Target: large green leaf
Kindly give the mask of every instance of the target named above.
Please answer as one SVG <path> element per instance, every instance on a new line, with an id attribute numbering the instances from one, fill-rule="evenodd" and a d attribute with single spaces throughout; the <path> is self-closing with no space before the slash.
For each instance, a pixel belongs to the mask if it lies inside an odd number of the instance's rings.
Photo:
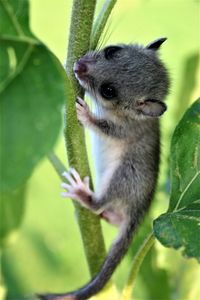
<path id="1" fill-rule="evenodd" d="M 200 261 L 200 209 L 200 99 L 198 99 L 187 111 L 176 128 L 172 138 L 171 149 L 171 194 L 169 208 L 168 212 L 162 215 L 154 221 L 154 231 L 156 236 L 164 246 L 171 247 L 177 249 L 181 247 L 183 248 L 183 253 L 189 257 L 194 257 Z"/>
<path id="2" fill-rule="evenodd" d="M 12 0 L 1 0 L 0 3 L 0 34 L 4 36 L 9 35 L 9 38 L 14 37 L 14 36 L 18 38 L 21 37 L 31 37 L 33 36 L 30 30 L 29 25 L 29 17 L 28 12 L 29 8 L 29 4 L 28 0 L 22 0 L 18 1 Z"/>
<path id="3" fill-rule="evenodd" d="M 61 110 L 66 94 L 66 78 L 64 70 L 57 59 L 31 32 L 29 26 L 29 2 L 25 0 L 0 0 L 0 246 L 5 245 L 21 223 L 24 212 L 25 202 L 25 194 L 24 189 L 25 183 L 30 176 L 34 168 L 43 157 L 50 152 L 54 145 L 61 126 Z"/>
<path id="4" fill-rule="evenodd" d="M 0 203 L 0 248 L 11 242 L 15 241 L 15 237 L 17 236 L 17 231 L 16 231 L 21 223 L 25 208 L 25 196 L 26 186 L 24 185 L 13 191 L 8 192 L 4 194 L 4 193 L 1 194 Z"/>
<path id="5" fill-rule="evenodd" d="M 22 184 L 28 179 L 38 161 L 51 150 L 55 142 L 59 132 L 61 124 L 61 107 L 64 101 L 65 95 L 65 74 L 61 65 L 53 54 L 38 40 L 34 37 L 29 28 L 28 11 L 28 1 L 24 0 L 17 1 L 13 0 L 0 0 L 0 41 L 1 45 L 0 50 L 0 118 L 1 122 L 0 135 L 0 160 L 1 164 L 0 185 L 0 191 L 6 193 L 11 190 L 15 189 Z"/>

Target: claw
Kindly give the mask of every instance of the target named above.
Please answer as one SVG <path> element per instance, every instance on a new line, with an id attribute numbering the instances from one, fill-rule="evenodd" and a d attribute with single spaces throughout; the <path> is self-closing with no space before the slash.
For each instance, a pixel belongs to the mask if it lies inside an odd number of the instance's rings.
<path id="1" fill-rule="evenodd" d="M 79 97 L 77 97 L 76 105 L 77 117 L 81 124 L 85 126 L 89 126 L 89 124 L 91 123 L 92 117 L 91 119 L 91 114 L 89 108 L 87 104 L 84 100 Z"/>
<path id="2" fill-rule="evenodd" d="M 78 103 L 83 106 L 85 106 L 86 103 L 85 102 L 81 97 L 77 96 L 76 100 L 77 102 Z"/>
<path id="3" fill-rule="evenodd" d="M 65 189 L 65 191 L 61 193 L 61 196 L 64 197 L 71 198 L 79 202 L 84 206 L 88 207 L 89 200 L 91 199 L 92 192 L 89 187 L 89 177 L 87 176 L 82 180 L 79 174 L 74 168 L 70 168 L 68 172 L 64 172 L 62 175 L 67 179 L 68 183 L 63 182 L 60 187 Z"/>
<path id="4" fill-rule="evenodd" d="M 85 176 L 87 177 L 84 177 L 83 181 L 87 187 L 88 189 L 89 187 L 89 176 Z"/>
<path id="5" fill-rule="evenodd" d="M 77 185 L 76 184 L 75 180 L 73 178 L 70 173 L 66 172 L 64 172 L 63 175 L 71 184 L 73 186 Z"/>
<path id="6" fill-rule="evenodd" d="M 63 182 L 62 184 L 61 182 L 61 188 L 66 189 L 70 189 L 70 185 L 66 184 L 68 183 Z"/>
<path id="7" fill-rule="evenodd" d="M 79 174 L 74 168 L 70 168 L 70 170 L 69 170 L 72 175 L 73 175 L 74 179 L 77 179 L 75 180 L 79 183 L 82 181 Z"/>

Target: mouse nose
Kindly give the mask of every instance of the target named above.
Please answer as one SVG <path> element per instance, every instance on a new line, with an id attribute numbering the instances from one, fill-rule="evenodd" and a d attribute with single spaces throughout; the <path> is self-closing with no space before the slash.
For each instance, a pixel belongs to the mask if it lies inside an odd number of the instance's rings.
<path id="1" fill-rule="evenodd" d="M 87 74 L 88 70 L 88 67 L 86 63 L 83 59 L 79 59 L 78 61 L 74 63 L 74 68 L 73 66 L 74 73 L 78 75 L 78 76 L 82 76 Z"/>

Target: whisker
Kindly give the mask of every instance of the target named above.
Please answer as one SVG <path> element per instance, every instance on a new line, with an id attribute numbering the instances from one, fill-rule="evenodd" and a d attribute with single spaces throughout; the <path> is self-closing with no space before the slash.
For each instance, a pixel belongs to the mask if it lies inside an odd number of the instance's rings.
<path id="1" fill-rule="evenodd" d="M 106 44 L 105 41 L 107 42 L 108 41 L 107 37 L 110 29 L 111 27 L 112 21 L 110 17 L 105 28 L 104 29 L 102 34 L 97 45 L 97 49 L 101 49 Z M 110 34 L 109 35 L 110 37 Z"/>

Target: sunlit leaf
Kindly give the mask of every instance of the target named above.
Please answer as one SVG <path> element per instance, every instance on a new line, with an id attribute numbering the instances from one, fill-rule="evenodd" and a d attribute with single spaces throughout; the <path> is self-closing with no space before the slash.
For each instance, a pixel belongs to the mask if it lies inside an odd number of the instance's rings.
<path id="1" fill-rule="evenodd" d="M 200 99 L 198 99 L 187 111 L 176 128 L 172 139 L 171 148 L 171 194 L 169 208 L 168 212 L 162 215 L 154 221 L 154 231 L 156 236 L 163 245 L 177 249 L 181 247 L 183 248 L 183 253 L 189 257 L 194 257 L 199 260 L 200 260 L 200 189 Z"/>
<path id="2" fill-rule="evenodd" d="M 17 1 L 13 0 L 0 0 L 0 39 L 1 45 L 0 50 L 1 59 L 0 68 L 0 117 L 1 121 L 0 134 L 0 160 L 1 164 L 0 185 L 0 191 L 7 192 L 15 189 L 26 181 L 41 158 L 51 150 L 55 142 L 59 132 L 61 124 L 61 107 L 64 101 L 65 95 L 65 90 L 64 71 L 60 64 L 53 54 L 41 43 L 32 35 L 28 26 L 28 2 L 24 0 Z"/>
<path id="3" fill-rule="evenodd" d="M 61 65 L 54 55 L 31 33 L 29 26 L 29 2 L 25 0 L 16 1 L 14 0 L 0 0 L 0 108 L 0 215 L 0 244 L 1 246 L 10 241 L 21 223 L 24 212 L 25 202 L 24 186 L 37 164 L 45 155 L 49 153 L 54 145 L 61 126 L 61 110 L 65 97 L 65 73 Z"/>

